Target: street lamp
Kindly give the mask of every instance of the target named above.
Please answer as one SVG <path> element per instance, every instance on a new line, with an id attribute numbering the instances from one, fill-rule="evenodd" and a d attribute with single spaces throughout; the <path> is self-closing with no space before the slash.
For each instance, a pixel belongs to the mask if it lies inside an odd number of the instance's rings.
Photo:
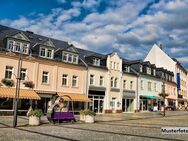
<path id="1" fill-rule="evenodd" d="M 165 83 L 162 79 L 163 84 L 162 87 L 162 92 L 158 95 L 162 97 L 164 102 L 163 105 L 164 109 L 163 110 L 163 115 L 165 118 L 165 101 L 166 97 L 170 94 L 165 93 Z"/>
<path id="2" fill-rule="evenodd" d="M 21 81 L 20 74 L 22 66 L 22 60 L 23 54 L 21 49 L 20 47 L 19 55 L 18 66 L 18 70 L 16 80 L 16 92 L 14 102 L 14 112 L 13 123 L 13 127 L 16 127 L 17 125 L 17 114 L 18 108 L 17 105 L 18 107 L 18 102 L 20 91 L 20 79 Z"/>

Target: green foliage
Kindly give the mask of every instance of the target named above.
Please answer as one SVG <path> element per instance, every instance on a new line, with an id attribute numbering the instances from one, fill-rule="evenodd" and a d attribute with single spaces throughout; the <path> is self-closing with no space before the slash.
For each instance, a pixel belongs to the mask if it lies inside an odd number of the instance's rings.
<path id="1" fill-rule="evenodd" d="M 90 115 L 95 116 L 96 114 L 96 113 L 88 109 L 86 109 L 79 112 L 81 113 L 79 114 L 84 115 Z"/>
<path id="2" fill-rule="evenodd" d="M 44 114 L 43 113 L 41 109 L 34 109 L 36 110 L 31 110 L 28 115 L 29 117 L 32 116 L 40 117 Z"/>
<path id="3" fill-rule="evenodd" d="M 23 84 L 26 86 L 24 87 L 28 87 L 33 89 L 35 85 L 33 82 L 34 81 L 25 81 Z"/>
<path id="4" fill-rule="evenodd" d="M 5 85 L 9 87 L 13 87 L 15 84 L 14 80 L 5 79 L 5 78 L 0 81 Z"/>

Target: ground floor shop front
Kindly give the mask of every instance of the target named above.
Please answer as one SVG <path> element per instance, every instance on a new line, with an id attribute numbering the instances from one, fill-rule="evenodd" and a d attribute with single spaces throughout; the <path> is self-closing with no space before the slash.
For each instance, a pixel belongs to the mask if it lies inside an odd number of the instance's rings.
<path id="1" fill-rule="evenodd" d="M 162 99 L 159 98 L 161 97 L 153 96 L 148 96 L 142 95 L 140 96 L 139 97 L 139 104 L 140 102 L 139 109 L 141 111 L 153 111 L 155 108 L 156 112 L 158 110 L 160 110 L 161 105 L 165 104 L 164 103 Z"/>
<path id="2" fill-rule="evenodd" d="M 26 89 L 20 89 L 20 92 L 18 100 L 18 113 L 22 115 L 26 115 L 27 112 L 30 107 L 31 107 L 34 109 L 42 109 L 42 110 L 44 114 L 46 113 L 49 106 L 49 101 L 54 97 L 61 97 L 65 95 L 70 97 L 72 102 L 73 102 L 73 111 L 79 113 L 81 109 L 82 110 L 85 109 L 88 104 L 86 104 L 92 102 L 83 94 L 75 94 L 60 92 L 56 92 L 42 91 Z M 14 99 L 16 91 L 15 88 L 6 88 L 0 87 L 0 115 L 9 115 L 13 114 L 14 104 Z"/>

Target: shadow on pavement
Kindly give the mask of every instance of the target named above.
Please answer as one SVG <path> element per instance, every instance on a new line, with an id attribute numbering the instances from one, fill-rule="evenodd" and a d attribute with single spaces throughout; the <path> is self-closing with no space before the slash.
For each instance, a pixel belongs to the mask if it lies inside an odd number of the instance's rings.
<path id="1" fill-rule="evenodd" d="M 165 138 L 159 137 L 149 136 L 145 135 L 141 135 L 131 134 L 121 133 L 117 133 L 109 131 L 104 131 L 91 129 L 87 129 L 74 127 L 63 126 L 59 126 L 57 127 L 69 128 L 79 130 L 88 131 L 100 133 L 110 134 L 119 135 L 127 136 L 138 137 L 144 138 L 155 139 L 163 140 L 178 141 L 185 141 L 187 140 L 175 139 L 167 138 L 163 137 Z"/>
<path id="2" fill-rule="evenodd" d="M 72 139 L 59 136 L 49 134 L 45 133 L 37 132 L 38 131 L 33 131 L 25 129 L 19 128 L 14 128 L 21 131 L 29 132 L 30 133 L 34 133 L 40 135 L 42 135 L 48 137 L 52 137 L 57 139 L 61 139 L 71 141 L 80 141 L 78 140 Z"/>

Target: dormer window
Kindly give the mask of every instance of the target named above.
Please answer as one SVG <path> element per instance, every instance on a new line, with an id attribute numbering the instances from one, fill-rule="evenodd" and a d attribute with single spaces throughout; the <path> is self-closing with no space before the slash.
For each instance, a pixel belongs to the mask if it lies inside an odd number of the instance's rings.
<path id="1" fill-rule="evenodd" d="M 155 77 L 156 73 L 156 70 L 154 68 L 153 70 L 153 74 Z"/>
<path id="2" fill-rule="evenodd" d="M 22 51 L 22 53 L 27 54 L 28 54 L 29 48 L 29 43 L 25 43 L 12 40 L 9 40 L 8 38 L 7 45 L 7 50 L 9 51 L 18 52 Z"/>
<path id="3" fill-rule="evenodd" d="M 151 68 L 147 67 L 147 74 L 151 74 Z"/>
<path id="4" fill-rule="evenodd" d="M 15 52 L 20 52 L 20 46 L 21 46 L 19 42 L 16 42 L 15 45 Z"/>
<path id="5" fill-rule="evenodd" d="M 41 47 L 40 50 L 40 56 L 45 58 L 49 58 L 52 59 L 53 58 L 53 54 L 54 50 L 52 49 L 47 48 L 43 47 Z"/>
<path id="6" fill-rule="evenodd" d="M 140 72 L 143 72 L 143 68 L 141 64 L 140 67 Z"/>
<path id="7" fill-rule="evenodd" d="M 100 59 L 96 58 L 93 58 L 93 65 L 98 66 L 100 66 Z"/>
<path id="8" fill-rule="evenodd" d="M 8 41 L 8 45 L 7 49 L 9 50 L 13 50 L 13 43 L 15 43 L 11 40 Z"/>
<path id="9" fill-rule="evenodd" d="M 45 48 L 41 48 L 40 55 L 41 57 L 45 57 Z"/>
<path id="10" fill-rule="evenodd" d="M 63 52 L 62 60 L 65 62 L 77 64 L 78 62 L 78 55 L 76 54 L 67 52 Z"/>
<path id="11" fill-rule="evenodd" d="M 130 72 L 130 67 L 129 66 L 125 66 L 125 70 L 126 72 Z"/>

